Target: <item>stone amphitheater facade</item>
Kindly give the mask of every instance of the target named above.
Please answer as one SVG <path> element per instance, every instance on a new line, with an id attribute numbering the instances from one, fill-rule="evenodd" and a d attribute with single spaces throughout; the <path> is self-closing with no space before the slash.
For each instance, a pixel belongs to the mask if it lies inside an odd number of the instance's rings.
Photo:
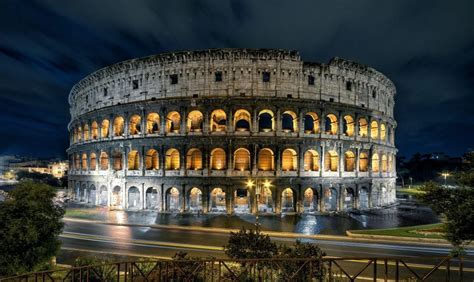
<path id="1" fill-rule="evenodd" d="M 168 53 L 121 62 L 92 73 L 74 86 L 69 95 L 71 121 L 68 127 L 70 134 L 70 146 L 67 150 L 70 162 L 69 185 L 77 201 L 118 209 L 155 210 L 161 212 L 281 213 L 300 212 L 304 213 L 346 211 L 356 209 L 367 209 L 389 205 L 395 202 L 395 158 L 394 131 L 396 127 L 393 112 L 396 89 L 388 78 L 373 68 L 339 58 L 332 58 L 328 64 L 303 62 L 296 51 L 278 50 L 219 49 L 213 50 Z"/>

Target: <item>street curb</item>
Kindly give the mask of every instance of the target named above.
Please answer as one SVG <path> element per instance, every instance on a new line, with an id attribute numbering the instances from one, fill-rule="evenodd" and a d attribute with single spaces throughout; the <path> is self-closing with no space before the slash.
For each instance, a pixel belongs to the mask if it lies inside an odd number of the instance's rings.
<path id="1" fill-rule="evenodd" d="M 304 239 L 323 240 L 344 241 L 366 243 L 382 243 L 389 244 L 393 243 L 409 245 L 428 246 L 435 245 L 441 247 L 452 247 L 447 241 L 441 239 L 421 238 L 413 238 L 390 236 L 368 235 L 355 234 L 347 230 L 348 236 L 347 236 L 312 234 L 305 234 L 289 232 L 266 231 L 262 231 L 262 233 L 276 238 L 287 238 Z M 68 217 L 64 217 L 63 221 L 80 222 L 84 222 L 117 226 L 146 227 L 159 229 L 191 231 L 224 234 L 228 234 L 231 232 L 238 232 L 240 229 L 233 229 L 209 227 L 188 226 L 168 225 L 153 224 L 149 225 L 139 224 L 133 224 L 127 223 L 121 224 L 101 221 L 97 220 L 81 219 Z M 474 247 L 468 246 L 469 249 Z"/>

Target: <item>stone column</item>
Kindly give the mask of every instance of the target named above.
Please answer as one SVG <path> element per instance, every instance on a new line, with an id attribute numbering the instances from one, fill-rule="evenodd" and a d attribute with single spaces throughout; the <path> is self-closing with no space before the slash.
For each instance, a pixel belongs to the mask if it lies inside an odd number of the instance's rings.
<path id="1" fill-rule="evenodd" d="M 319 211 L 321 212 L 325 212 L 325 208 L 324 201 L 325 198 L 323 185 L 321 183 L 318 188 L 319 192 L 318 190 L 319 195 L 318 199 Z"/>
<path id="2" fill-rule="evenodd" d="M 203 126 L 201 127 L 203 127 L 202 132 L 203 130 L 203 135 L 207 135 L 211 133 L 210 123 L 210 119 L 209 112 L 207 109 L 204 114 Z"/>
<path id="3" fill-rule="evenodd" d="M 181 212 L 186 212 L 187 210 L 187 199 L 186 186 L 184 183 L 182 186 L 182 191 L 181 195 L 182 203 Z"/>
<path id="4" fill-rule="evenodd" d="M 232 146 L 230 142 L 228 143 L 227 154 L 227 169 L 229 177 L 231 175 L 234 168 L 232 159 L 233 161 L 232 155 L 233 155 L 232 151 Z"/>
<path id="5" fill-rule="evenodd" d="M 228 185 L 225 190 L 226 192 L 226 196 L 225 194 L 226 200 L 226 210 L 229 215 L 233 213 L 234 201 L 234 194 L 233 187 L 230 185 Z"/>
<path id="6" fill-rule="evenodd" d="M 300 176 L 303 171 L 304 173 L 304 153 L 305 149 L 300 145 L 298 147 L 298 176 Z"/>
<path id="7" fill-rule="evenodd" d="M 202 207 L 203 213 L 208 213 L 209 209 L 209 200 L 210 190 L 209 185 L 205 185 L 204 187 L 203 185 L 202 197 L 201 202 L 202 200 Z"/>
<path id="8" fill-rule="evenodd" d="M 140 165 L 141 175 L 143 176 L 145 175 L 146 165 L 145 166 L 146 151 L 144 146 L 141 146 L 139 151 L 140 156 L 139 161 L 140 161 Z"/>
<path id="9" fill-rule="evenodd" d="M 341 211 L 344 210 L 344 197 L 345 193 L 344 189 L 345 189 L 342 184 L 339 184 L 337 188 L 338 192 L 337 208 L 336 209 L 337 211 Z"/>
<path id="10" fill-rule="evenodd" d="M 319 166 L 320 170 L 320 175 L 318 176 L 322 177 L 324 176 L 325 166 L 325 144 L 323 143 L 321 143 L 320 150 L 320 159 L 319 157 L 320 162 Z"/>
<path id="11" fill-rule="evenodd" d="M 258 156 L 258 145 L 254 144 L 252 149 L 253 149 L 252 166 L 251 170 L 253 175 L 255 176 L 257 173 L 258 169 L 257 165 L 258 161 L 257 162 Z"/>
<path id="12" fill-rule="evenodd" d="M 141 200 L 140 198 L 141 202 L 141 210 L 144 210 L 145 208 L 145 199 L 146 201 L 145 188 L 144 183 L 142 183 L 141 192 Z"/>
<path id="13" fill-rule="evenodd" d="M 342 148 L 342 145 L 339 145 L 337 149 L 339 156 L 339 164 L 338 171 L 339 177 L 342 177 L 343 173 L 344 170 L 345 172 L 344 164 L 345 160 L 345 156 L 344 152 Z"/>
<path id="14" fill-rule="evenodd" d="M 299 119 L 297 123 L 298 125 L 298 130 L 299 136 L 304 136 L 304 124 L 305 126 L 304 119 L 304 111 L 300 109 L 299 112 Z"/>
<path id="15" fill-rule="evenodd" d="M 160 114 L 160 127 L 159 129 L 160 135 L 165 135 L 166 125 L 166 118 L 167 120 L 166 113 L 164 111 L 160 111 L 159 116 Z"/>
<path id="16" fill-rule="evenodd" d="M 275 124 L 274 131 L 278 133 L 281 133 L 282 131 L 282 122 L 281 111 L 279 107 L 276 110 L 275 116 L 273 117 L 274 119 Z"/>
<path id="17" fill-rule="evenodd" d="M 341 139 L 341 136 L 345 136 L 344 127 L 344 116 L 340 110 L 338 113 L 338 138 Z"/>
<path id="18" fill-rule="evenodd" d="M 275 165 L 274 170 L 277 176 L 278 176 L 282 174 L 282 170 L 281 157 L 282 152 L 280 148 L 280 146 L 277 146 L 275 150 L 274 156 L 276 160 L 274 162 Z"/>
<path id="19" fill-rule="evenodd" d="M 372 191 L 373 187 L 372 183 L 369 183 L 368 188 L 368 192 L 367 190 L 368 196 L 368 208 L 372 208 L 373 207 L 372 200 Z"/>
<path id="20" fill-rule="evenodd" d="M 227 120 L 226 125 L 227 123 L 227 127 L 226 129 L 227 133 L 233 132 L 234 131 L 233 122 L 233 114 L 232 109 L 229 111 L 226 110 L 226 112 L 228 112 L 227 116 Z"/>
<path id="21" fill-rule="evenodd" d="M 130 117 L 128 112 L 125 112 L 124 117 L 124 129 L 123 136 L 128 137 L 130 135 L 129 132 L 129 127 Z"/>
<path id="22" fill-rule="evenodd" d="M 186 147 L 188 146 L 183 145 L 179 147 L 180 155 L 180 175 L 183 176 L 185 175 L 186 169 L 186 165 L 185 160 L 186 162 Z"/>
<path id="23" fill-rule="evenodd" d="M 258 121 L 258 114 L 256 109 L 254 107 L 252 110 L 253 117 L 252 120 L 252 125 L 251 132 L 254 134 L 259 132 Z"/>
<path id="24" fill-rule="evenodd" d="M 354 140 L 358 140 L 359 136 L 359 117 L 358 113 L 355 113 L 354 118 Z"/>
<path id="25" fill-rule="evenodd" d="M 277 214 L 281 214 L 281 189 L 277 186 L 275 189 L 275 213 Z"/>
<path id="26" fill-rule="evenodd" d="M 360 148 L 356 148 L 356 152 L 355 165 L 355 177 L 358 177 L 359 176 L 360 164 L 360 150 L 361 152 Z"/>
<path id="27" fill-rule="evenodd" d="M 180 129 L 180 134 L 185 135 L 187 132 L 187 114 L 186 109 L 182 108 L 180 112 L 181 117 L 180 124 L 181 122 Z"/>
<path id="28" fill-rule="evenodd" d="M 108 136 L 105 138 L 112 138 L 114 136 L 113 127 L 114 119 L 113 115 L 110 115 L 109 118 L 109 123 Z"/>
<path id="29" fill-rule="evenodd" d="M 354 210 L 358 210 L 360 206 L 360 202 L 359 187 L 360 186 L 359 184 L 355 184 L 354 191 L 353 208 Z"/>

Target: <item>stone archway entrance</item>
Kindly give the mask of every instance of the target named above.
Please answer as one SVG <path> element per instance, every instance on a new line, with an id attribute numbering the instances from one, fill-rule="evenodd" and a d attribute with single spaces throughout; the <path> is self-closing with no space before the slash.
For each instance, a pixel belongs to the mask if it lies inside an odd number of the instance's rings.
<path id="1" fill-rule="evenodd" d="M 174 212 L 179 212 L 181 208 L 180 205 L 180 193 L 178 189 L 174 187 L 168 189 L 166 196 L 166 203 L 167 211 Z"/>
<path id="2" fill-rule="evenodd" d="M 336 211 L 337 209 L 337 200 L 338 194 L 336 189 L 332 187 L 330 188 L 325 188 L 324 194 L 324 198 L 325 210 L 328 211 Z"/>
<path id="3" fill-rule="evenodd" d="M 103 184 L 100 188 L 99 193 L 99 205 L 103 206 L 107 206 L 108 204 L 108 190 L 106 186 L 104 185 Z"/>
<path id="4" fill-rule="evenodd" d="M 133 186 L 129 188 L 128 193 L 128 208 L 131 209 L 140 209 L 141 203 L 140 196 L 140 192 L 138 188 L 134 186 Z"/>
<path id="5" fill-rule="evenodd" d="M 281 196 L 281 208 L 282 212 L 294 212 L 294 193 L 292 189 L 291 188 L 287 188 L 283 190 Z"/>
<path id="6" fill-rule="evenodd" d="M 146 191 L 146 209 L 156 209 L 158 204 L 158 194 L 157 189 L 153 188 L 154 187 L 149 187 Z"/>
<path id="7" fill-rule="evenodd" d="M 89 194 L 87 203 L 96 205 L 96 189 L 95 185 L 91 184 L 89 189 L 89 193 L 87 194 Z"/>
<path id="8" fill-rule="evenodd" d="M 189 211 L 194 212 L 201 211 L 202 209 L 202 192 L 199 188 L 193 187 L 189 192 Z"/>
<path id="9" fill-rule="evenodd" d="M 114 207 L 121 207 L 122 205 L 122 194 L 121 187 L 119 186 L 115 186 L 113 189 L 112 193 L 111 206 Z"/>
<path id="10" fill-rule="evenodd" d="M 366 187 L 362 187 L 359 191 L 359 208 L 362 209 L 368 209 L 369 207 L 369 195 L 368 190 Z"/>
<path id="11" fill-rule="evenodd" d="M 304 211 L 305 212 L 313 212 L 317 211 L 317 193 L 311 188 L 307 188 L 304 193 L 303 207 Z"/>
<path id="12" fill-rule="evenodd" d="M 273 212 L 273 207 L 274 207 L 271 189 L 267 187 L 264 187 L 264 189 L 262 189 L 262 193 L 257 197 L 259 197 L 257 201 L 258 203 L 258 208 L 259 212 L 267 213 L 268 212 Z"/>
<path id="13" fill-rule="evenodd" d="M 249 191 L 245 188 L 239 188 L 235 190 L 234 195 L 234 203 L 235 201 L 234 210 L 237 213 L 248 213 L 250 210 Z"/>
<path id="14" fill-rule="evenodd" d="M 223 212 L 226 210 L 226 206 L 225 193 L 221 188 L 215 188 L 211 191 L 210 198 L 210 212 Z"/>

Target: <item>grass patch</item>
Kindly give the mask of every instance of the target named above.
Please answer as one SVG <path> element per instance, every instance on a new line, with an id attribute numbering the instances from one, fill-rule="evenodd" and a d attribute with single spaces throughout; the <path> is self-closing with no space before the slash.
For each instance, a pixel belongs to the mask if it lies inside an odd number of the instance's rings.
<path id="1" fill-rule="evenodd" d="M 96 217 L 95 213 L 92 211 L 85 210 L 81 209 L 66 209 L 65 213 L 65 217 L 79 218 L 84 219 L 95 219 Z"/>
<path id="2" fill-rule="evenodd" d="M 358 230 L 351 230 L 352 233 L 357 234 L 375 235 L 394 236 L 404 237 L 423 238 L 427 238 L 442 239 L 441 232 L 442 234 L 442 223 L 438 223 L 434 224 L 422 225 L 415 226 L 395 228 L 385 229 Z"/>
<path id="3" fill-rule="evenodd" d="M 420 186 L 416 186 L 418 187 L 412 187 L 411 189 L 407 188 L 405 188 L 397 189 L 398 193 L 399 192 L 413 195 L 422 194 L 426 192 L 419 190 Z"/>

